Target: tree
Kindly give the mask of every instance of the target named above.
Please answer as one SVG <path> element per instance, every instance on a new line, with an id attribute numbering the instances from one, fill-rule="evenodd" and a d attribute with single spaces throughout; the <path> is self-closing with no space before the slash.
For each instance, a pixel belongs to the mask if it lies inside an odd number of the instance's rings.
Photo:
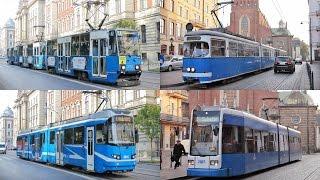
<path id="1" fill-rule="evenodd" d="M 114 25 L 114 28 L 124 28 L 135 29 L 136 27 L 136 22 L 132 19 L 121 19 L 118 23 Z"/>
<path id="2" fill-rule="evenodd" d="M 140 130 L 145 134 L 150 141 L 151 147 L 151 161 L 152 159 L 152 154 L 153 150 L 152 143 L 155 138 L 159 138 L 160 136 L 160 107 L 161 106 L 148 104 L 138 111 L 138 114 L 135 119 L 135 123 Z"/>
<path id="3" fill-rule="evenodd" d="M 301 55 L 304 60 L 306 60 L 309 55 L 309 51 L 308 48 L 309 48 L 307 44 L 306 43 L 302 41 L 301 44 Z"/>

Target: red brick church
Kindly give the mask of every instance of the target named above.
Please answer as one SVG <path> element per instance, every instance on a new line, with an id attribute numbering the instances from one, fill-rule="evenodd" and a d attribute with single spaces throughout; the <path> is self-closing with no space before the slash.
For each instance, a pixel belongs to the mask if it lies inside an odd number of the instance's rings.
<path id="1" fill-rule="evenodd" d="M 234 4 L 232 6 L 230 20 L 230 26 L 228 27 L 229 31 L 245 36 L 249 37 L 265 44 L 270 44 L 272 40 L 272 35 L 271 28 L 263 13 L 261 11 L 259 7 L 259 0 L 234 0 Z"/>

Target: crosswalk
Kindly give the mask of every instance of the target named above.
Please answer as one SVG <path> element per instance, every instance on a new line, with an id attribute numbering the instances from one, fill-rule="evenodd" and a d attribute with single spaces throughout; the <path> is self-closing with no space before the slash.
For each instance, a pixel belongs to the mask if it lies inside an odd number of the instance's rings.
<path id="1" fill-rule="evenodd" d="M 13 157 L 4 155 L 0 155 L 0 161 L 9 161 L 16 160 L 16 157 Z"/>

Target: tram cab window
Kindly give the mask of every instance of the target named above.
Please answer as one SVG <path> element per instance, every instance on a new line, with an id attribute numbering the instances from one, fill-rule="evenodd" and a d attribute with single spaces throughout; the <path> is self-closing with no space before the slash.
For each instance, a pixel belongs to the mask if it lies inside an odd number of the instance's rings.
<path id="1" fill-rule="evenodd" d="M 72 36 L 71 51 L 71 55 L 74 56 L 79 56 L 80 54 L 80 36 L 74 36 L 73 38 Z"/>
<path id="2" fill-rule="evenodd" d="M 102 124 L 100 124 L 96 126 L 96 143 L 99 144 L 106 144 L 106 135 L 104 133 L 104 126 L 106 125 Z"/>
<path id="3" fill-rule="evenodd" d="M 90 48 L 89 50 L 90 46 L 90 37 L 89 33 L 85 34 L 84 34 L 80 36 L 80 55 L 83 56 L 88 56 L 89 54 Z"/>
<path id="4" fill-rule="evenodd" d="M 243 127 L 233 126 L 225 125 L 223 126 L 222 135 L 222 151 L 224 154 L 235 153 L 243 153 L 243 142 L 244 138 L 243 134 L 244 130 Z"/>
<path id="5" fill-rule="evenodd" d="M 81 127 L 74 128 L 74 139 L 75 137 L 74 141 L 74 144 L 84 144 L 84 128 L 83 126 Z"/>
<path id="6" fill-rule="evenodd" d="M 245 130 L 245 153 L 253 153 L 255 152 L 254 139 L 253 134 L 253 130 L 249 128 L 246 127 Z"/>
<path id="7" fill-rule="evenodd" d="M 269 133 L 269 138 L 268 151 L 271 152 L 275 151 L 275 134 L 273 133 Z"/>
<path id="8" fill-rule="evenodd" d="M 99 46 L 97 45 L 99 44 L 98 41 L 100 40 L 95 40 L 97 39 L 93 40 L 92 41 L 92 55 L 94 56 L 98 56 L 98 50 Z"/>
<path id="9" fill-rule="evenodd" d="M 212 57 L 219 56 L 225 56 L 226 44 L 225 40 L 213 39 L 211 39 L 211 55 Z"/>
<path id="10" fill-rule="evenodd" d="M 54 144 L 55 136 L 55 132 L 54 131 L 50 131 L 50 144 Z"/>
<path id="11" fill-rule="evenodd" d="M 110 31 L 109 34 L 109 55 L 118 55 L 118 51 L 117 47 L 116 36 L 115 31 Z"/>

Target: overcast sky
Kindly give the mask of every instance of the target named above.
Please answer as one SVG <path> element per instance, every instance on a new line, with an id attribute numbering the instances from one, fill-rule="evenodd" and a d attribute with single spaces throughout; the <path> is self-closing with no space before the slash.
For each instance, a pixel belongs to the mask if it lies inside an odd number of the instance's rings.
<path id="1" fill-rule="evenodd" d="M 15 98 L 16 100 L 17 95 L 17 91 L 5 91 L 1 90 L 0 93 L 0 114 L 2 114 L 2 113 L 7 106 L 11 107 L 12 108 L 13 108 L 14 102 Z"/>
<path id="2" fill-rule="evenodd" d="M 291 33 L 292 34 L 307 43 L 309 42 L 309 24 L 306 22 L 301 25 L 301 22 L 305 21 L 309 21 L 308 15 L 309 13 L 308 0 L 260 0 L 260 9 L 265 15 L 269 23 L 272 28 L 278 27 L 279 22 L 282 18 L 288 22 L 288 28 Z M 220 11 L 219 13 L 221 16 L 224 26 L 228 26 L 230 23 L 230 15 L 231 7 L 229 4 L 225 9 Z M 277 10 L 278 8 L 282 15 L 279 15 Z M 229 0 L 221 0 L 224 1 L 231 1 Z M 273 5 L 276 4 L 277 6 Z"/>
<path id="3" fill-rule="evenodd" d="M 0 26 L 2 27 L 6 22 L 9 18 L 15 19 L 14 18 L 18 8 L 18 4 L 19 0 L 0 0 Z"/>

